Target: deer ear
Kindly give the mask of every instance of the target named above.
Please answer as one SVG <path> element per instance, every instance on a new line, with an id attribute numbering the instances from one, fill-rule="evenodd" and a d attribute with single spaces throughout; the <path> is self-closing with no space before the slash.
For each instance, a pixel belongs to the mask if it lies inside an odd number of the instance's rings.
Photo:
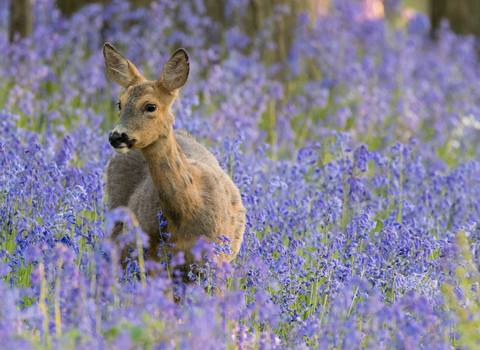
<path id="1" fill-rule="evenodd" d="M 135 84 L 146 79 L 139 73 L 135 66 L 120 53 L 116 50 L 114 46 L 107 42 L 103 45 L 103 50 L 105 62 L 107 69 L 108 74 L 114 83 L 125 88 L 126 89 L 130 86 Z"/>
<path id="2" fill-rule="evenodd" d="M 162 75 L 159 82 L 164 88 L 170 92 L 177 90 L 183 86 L 186 82 L 188 78 L 189 72 L 189 58 L 187 52 L 182 48 L 178 49 L 175 52 L 163 68 Z"/>

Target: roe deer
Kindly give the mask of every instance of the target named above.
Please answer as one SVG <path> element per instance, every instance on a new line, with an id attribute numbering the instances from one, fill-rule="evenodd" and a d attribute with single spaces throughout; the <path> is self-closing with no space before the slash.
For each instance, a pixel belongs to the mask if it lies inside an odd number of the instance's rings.
<path id="1" fill-rule="evenodd" d="M 126 90 L 118 102 L 120 120 L 109 136 L 109 143 L 118 154 L 109 161 L 107 174 L 108 210 L 125 205 L 134 212 L 141 227 L 148 234 L 150 246 L 147 250 L 147 258 L 160 262 L 158 255 L 161 239 L 157 212 L 162 211 L 168 223 L 163 231 L 172 234 L 167 242 L 175 245 L 167 247 L 167 253 L 175 254 L 180 251 L 184 252 L 185 264 L 179 267 L 185 273 L 196 260 L 190 251 L 198 238 L 203 237 L 208 241 L 221 243 L 216 237 L 223 235 L 231 240 L 231 255 L 221 254 L 220 261 L 230 262 L 238 253 L 244 234 L 246 210 L 242 203 L 239 190 L 219 165 L 215 157 L 186 132 L 173 130 L 174 118 L 171 112 L 171 106 L 180 88 L 186 83 L 189 72 L 189 59 L 185 49 L 178 49 L 164 66 L 161 77 L 155 81 L 147 81 L 130 61 L 117 51 L 109 42 L 104 47 L 104 56 L 108 74 L 112 80 Z M 113 238 L 121 234 L 123 223 L 117 223 L 112 234 Z M 122 255 L 122 262 L 127 254 L 125 249 Z"/>

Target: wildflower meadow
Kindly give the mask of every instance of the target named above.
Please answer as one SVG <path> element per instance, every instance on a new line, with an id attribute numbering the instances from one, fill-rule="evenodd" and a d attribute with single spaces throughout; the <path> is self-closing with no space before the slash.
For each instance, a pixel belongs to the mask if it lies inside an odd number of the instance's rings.
<path id="1" fill-rule="evenodd" d="M 235 18 L 222 28 L 207 15 L 202 0 L 155 0 L 147 7 L 134 8 L 125 0 L 85 6 L 70 17 L 62 16 L 52 0 L 33 1 L 34 29 L 29 37 L 8 42 L 8 0 L 0 5 L 0 349 L 478 349 L 480 342 L 480 154 L 480 69 L 476 38 L 454 35 L 445 21 L 432 40 L 429 18 L 421 12 L 402 18 L 401 0 L 384 0 L 384 16 L 373 16 L 361 0 L 332 0 L 326 13 L 296 13 L 285 61 L 275 62 L 267 58 L 276 49 L 275 24 L 293 9 L 280 5 L 255 35 L 247 35 L 237 21 L 247 16 L 247 1 L 225 0 L 225 16 Z M 182 263 L 182 256 L 167 256 L 158 275 L 149 274 L 152 264 L 142 253 L 149 241 L 126 207 L 108 212 L 106 206 L 105 176 L 107 163 L 115 154 L 107 138 L 118 119 L 115 103 L 121 91 L 107 76 L 101 47 L 108 40 L 150 79 L 159 78 L 164 64 L 177 47 L 184 47 L 190 55 L 190 77 L 174 105 L 175 129 L 185 129 L 210 150 L 238 187 L 247 211 L 244 241 L 237 257 L 229 264 L 218 266 L 207 257 L 187 285 L 180 283 L 175 266 Z M 135 255 L 122 268 L 117 247 L 108 237 L 116 220 L 127 220 L 130 233 L 123 237 L 135 243 Z M 197 243 L 195 255 L 209 248 L 213 255 L 229 247 Z M 185 293 L 179 304 L 171 296 L 180 288 Z"/>

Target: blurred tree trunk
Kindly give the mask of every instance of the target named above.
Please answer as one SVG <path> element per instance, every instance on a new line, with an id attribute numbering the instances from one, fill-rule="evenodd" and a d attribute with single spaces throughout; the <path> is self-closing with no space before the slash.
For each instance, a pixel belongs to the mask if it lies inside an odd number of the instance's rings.
<path id="1" fill-rule="evenodd" d="M 107 0 L 56 0 L 56 7 L 60 9 L 62 13 L 67 15 L 70 16 L 82 7 L 89 4 L 96 3 L 106 3 L 109 1 Z"/>
<path id="2" fill-rule="evenodd" d="M 62 13 L 69 16 L 76 12 L 77 10 L 86 5 L 94 3 L 100 3 L 105 4 L 109 2 L 109 0 L 56 0 L 57 7 L 61 10 Z M 151 0 L 130 0 L 134 7 L 147 6 L 153 1 Z"/>
<path id="3" fill-rule="evenodd" d="M 19 33 L 22 38 L 25 38 L 32 30 L 33 21 L 32 8 L 30 0 L 10 0 L 10 23 L 9 40 L 13 41 L 16 33 Z"/>
<path id="4" fill-rule="evenodd" d="M 430 16 L 433 30 L 436 30 L 439 26 L 442 19 L 445 18 L 449 20 L 450 26 L 455 33 L 464 35 L 473 34 L 480 38 L 480 0 L 430 0 Z"/>
<path id="5" fill-rule="evenodd" d="M 322 1 L 314 0 L 272 0 L 268 1 L 262 0 L 249 0 L 246 15 L 242 17 L 243 14 L 232 13 L 230 18 L 226 16 L 225 11 L 226 0 L 204 0 L 207 14 L 216 22 L 222 24 L 222 29 L 226 29 L 235 25 L 241 29 L 253 39 L 259 30 L 263 29 L 267 19 L 272 17 L 276 12 L 278 16 L 277 20 L 273 23 L 271 28 L 276 48 L 268 60 L 276 62 L 285 60 L 288 54 L 293 38 L 293 34 L 292 29 L 296 21 L 297 14 L 301 12 L 307 12 L 313 15 L 318 11 L 318 7 Z M 275 11 L 276 6 L 285 6 L 289 8 L 289 13 L 284 13 L 280 11 Z"/>

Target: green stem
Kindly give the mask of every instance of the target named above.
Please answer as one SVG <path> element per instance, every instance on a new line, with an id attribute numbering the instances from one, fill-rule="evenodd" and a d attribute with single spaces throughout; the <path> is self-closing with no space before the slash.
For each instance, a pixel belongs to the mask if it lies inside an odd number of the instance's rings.
<path id="1" fill-rule="evenodd" d="M 48 312 L 45 300 L 47 296 L 47 285 L 44 266 L 42 262 L 39 265 L 39 270 L 41 281 L 39 307 L 44 317 L 42 325 L 43 327 L 45 339 L 46 346 L 47 350 L 51 348 L 51 344 L 48 324 L 49 320 Z"/>
<path id="2" fill-rule="evenodd" d="M 63 262 L 62 259 L 59 259 L 58 266 L 58 270 L 56 278 L 55 289 L 55 314 L 56 334 L 57 338 L 60 338 L 62 333 L 61 328 L 61 322 L 60 301 L 60 288 L 61 280 L 60 275 L 61 277 L 62 266 Z"/>

